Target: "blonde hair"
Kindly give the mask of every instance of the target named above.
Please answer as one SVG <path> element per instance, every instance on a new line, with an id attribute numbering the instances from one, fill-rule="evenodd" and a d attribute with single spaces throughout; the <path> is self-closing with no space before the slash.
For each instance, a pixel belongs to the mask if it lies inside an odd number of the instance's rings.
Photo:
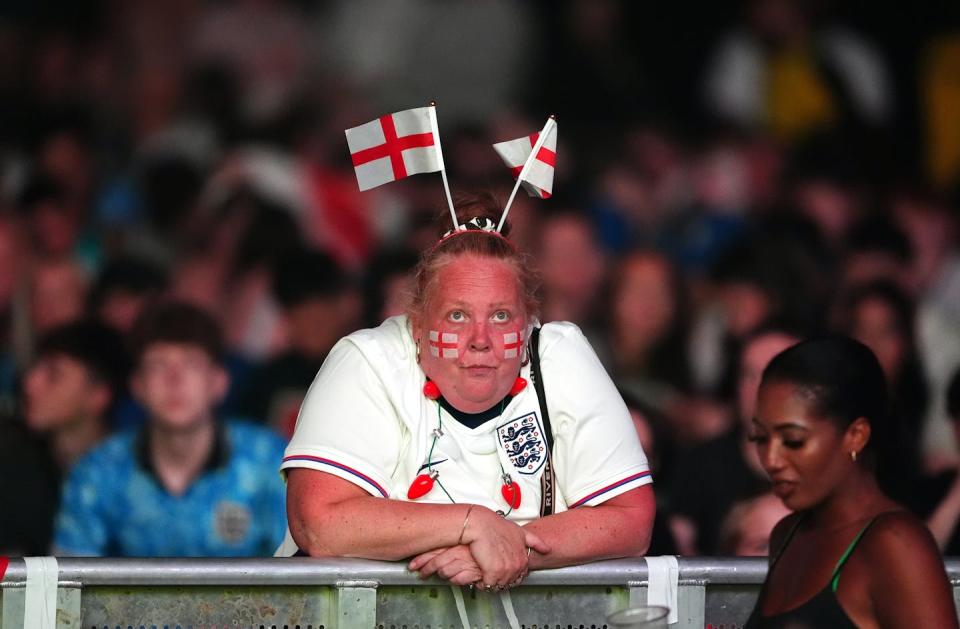
<path id="1" fill-rule="evenodd" d="M 439 272 L 454 260 L 466 256 L 486 257 L 501 260 L 508 264 L 515 270 L 525 311 L 528 320 L 538 317 L 540 309 L 539 294 L 539 275 L 529 254 L 520 251 L 506 238 L 509 233 L 509 223 L 505 224 L 500 233 L 477 230 L 462 231 L 444 238 L 442 234 L 451 228 L 449 212 L 444 211 L 436 223 L 444 227 L 438 230 L 438 243 L 422 253 L 415 269 L 413 293 L 406 310 L 412 321 L 420 321 L 437 288 Z M 503 209 L 490 192 L 475 195 L 457 195 L 454 205 L 459 223 L 463 224 L 474 218 L 488 218 L 497 224 Z"/>

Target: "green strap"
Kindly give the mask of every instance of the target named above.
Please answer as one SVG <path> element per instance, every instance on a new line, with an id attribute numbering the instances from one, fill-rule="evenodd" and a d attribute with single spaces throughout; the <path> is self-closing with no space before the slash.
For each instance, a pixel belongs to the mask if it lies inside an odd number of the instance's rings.
<path id="1" fill-rule="evenodd" d="M 831 588 L 832 592 L 836 593 L 839 581 L 841 570 L 843 566 L 863 536 L 881 515 L 877 515 L 868 522 L 860 531 L 847 548 L 838 561 L 834 569 L 831 581 Z"/>

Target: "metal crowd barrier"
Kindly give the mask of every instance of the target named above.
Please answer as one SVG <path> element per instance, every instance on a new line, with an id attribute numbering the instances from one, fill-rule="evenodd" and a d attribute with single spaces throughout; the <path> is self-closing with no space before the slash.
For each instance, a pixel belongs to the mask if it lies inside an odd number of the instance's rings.
<path id="1" fill-rule="evenodd" d="M 0 629 L 36 629 L 36 607 L 44 595 L 57 629 L 463 629 L 451 586 L 440 580 L 420 580 L 400 563 L 345 559 L 158 559 L 62 558 L 54 565 L 33 560 L 29 587 L 26 561 L 13 558 L 0 585 L 2 606 Z M 603 629 L 605 617 L 613 611 L 647 601 L 648 569 L 645 561 L 632 559 L 600 562 L 575 567 L 534 572 L 509 594 L 518 619 L 524 629 Z M 677 603 L 680 621 L 670 628 L 734 629 L 746 622 L 766 573 L 766 560 L 756 558 L 680 558 Z M 503 601 L 498 595 L 462 589 L 471 628 L 509 628 Z M 957 603 L 960 592 L 960 557 L 945 560 Z"/>

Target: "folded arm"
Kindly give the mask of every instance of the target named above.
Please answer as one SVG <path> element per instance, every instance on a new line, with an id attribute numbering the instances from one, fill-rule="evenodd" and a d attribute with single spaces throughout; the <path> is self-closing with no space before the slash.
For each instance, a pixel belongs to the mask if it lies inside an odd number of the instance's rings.
<path id="1" fill-rule="evenodd" d="M 467 507 L 463 505 L 416 504 L 373 497 L 358 486 L 330 474 L 305 468 L 288 469 L 287 501 L 288 521 L 292 537 L 301 550 L 312 556 L 362 557 L 371 559 L 396 560 L 442 546 L 456 545 Z"/>
<path id="2" fill-rule="evenodd" d="M 301 550 L 312 556 L 337 556 L 389 560 L 398 560 L 440 548 L 452 547 L 462 543 L 468 546 L 478 565 L 486 583 L 507 585 L 527 568 L 526 547 L 547 553 L 549 549 L 533 531 L 527 531 L 480 505 L 415 503 L 373 497 L 351 483 L 330 474 L 304 468 L 288 469 L 287 511 L 291 535 Z"/>
<path id="3" fill-rule="evenodd" d="M 531 552 L 530 569 L 554 568 L 606 559 L 642 556 L 649 547 L 656 508 L 652 485 L 648 484 L 630 490 L 594 507 L 580 507 L 529 522 L 524 528 L 535 532 L 552 550 L 547 554 Z"/>

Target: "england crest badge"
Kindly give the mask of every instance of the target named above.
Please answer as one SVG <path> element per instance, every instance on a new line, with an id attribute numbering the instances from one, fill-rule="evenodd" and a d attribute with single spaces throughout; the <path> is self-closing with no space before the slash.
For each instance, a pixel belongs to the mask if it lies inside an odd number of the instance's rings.
<path id="1" fill-rule="evenodd" d="M 504 423 L 497 428 L 497 434 L 501 447 L 518 473 L 526 475 L 534 475 L 541 469 L 546 461 L 547 455 L 544 434 L 539 418 L 535 412 L 532 412 Z"/>

